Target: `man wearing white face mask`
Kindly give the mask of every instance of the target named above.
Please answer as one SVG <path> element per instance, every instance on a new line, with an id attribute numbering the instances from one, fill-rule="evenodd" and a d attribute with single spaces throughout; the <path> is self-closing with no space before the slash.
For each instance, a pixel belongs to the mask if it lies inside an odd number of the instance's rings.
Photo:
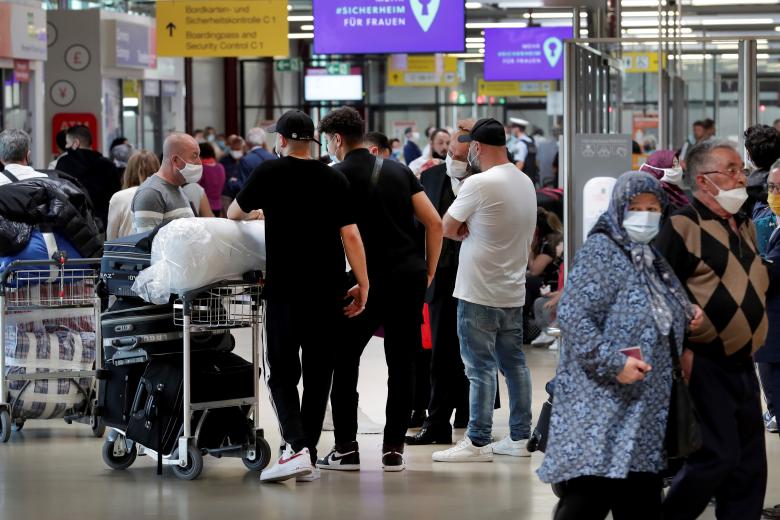
<path id="1" fill-rule="evenodd" d="M 468 418 L 468 404 L 469 388 L 460 354 L 459 340 L 457 334 L 457 300 L 453 295 L 457 273 L 460 242 L 445 238 L 434 278 L 426 297 L 429 307 L 432 336 L 431 381 L 431 393 L 428 408 L 429 414 L 420 432 L 413 436 L 405 437 L 408 445 L 451 444 L 453 426 L 449 423 L 454 410 L 456 410 L 455 428 L 464 428 Z M 458 137 L 469 134 L 475 123 L 472 119 L 457 122 L 457 131 L 451 140 L 445 164 L 436 166 L 422 172 L 420 180 L 424 190 L 438 212 L 443 217 L 454 201 L 465 179 L 474 172 L 469 167 L 467 161 L 469 145 L 458 141 Z"/>
<path id="2" fill-rule="evenodd" d="M 195 216 L 189 201 L 181 187 L 189 183 L 197 183 L 202 175 L 202 168 L 199 143 L 192 137 L 182 133 L 174 133 L 167 137 L 163 146 L 163 159 L 160 170 L 146 180 L 138 189 L 132 202 L 133 222 L 133 233 L 148 232 L 161 224 L 166 224 L 175 219 Z"/>
<path id="3" fill-rule="evenodd" d="M 731 143 L 707 141 L 690 148 L 686 160 L 689 174 L 694 183 L 694 202 L 670 217 L 654 243 L 687 290 L 692 302 L 702 307 L 704 314 L 703 325 L 685 338 L 681 362 L 684 374 L 689 380 L 689 389 L 700 418 L 703 448 L 686 460 L 684 467 L 676 477 L 664 503 L 664 519 L 696 519 L 715 497 L 718 519 L 761 519 L 767 476 L 767 467 L 760 392 L 751 355 L 763 345 L 767 334 L 766 294 L 769 283 L 768 272 L 757 250 L 754 224 L 740 211 L 747 199 L 744 165 L 740 155 Z"/>

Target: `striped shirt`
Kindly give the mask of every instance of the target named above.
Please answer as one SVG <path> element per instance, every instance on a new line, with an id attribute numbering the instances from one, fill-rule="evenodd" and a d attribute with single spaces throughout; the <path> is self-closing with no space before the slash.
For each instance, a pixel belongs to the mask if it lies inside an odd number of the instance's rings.
<path id="1" fill-rule="evenodd" d="M 173 220 L 180 218 L 194 217 L 195 215 L 188 199 L 180 187 L 167 182 L 155 174 L 148 178 L 138 189 L 133 199 L 132 205 L 133 219 L 133 233 L 140 233 L 149 231 L 162 224 L 166 224 Z"/>

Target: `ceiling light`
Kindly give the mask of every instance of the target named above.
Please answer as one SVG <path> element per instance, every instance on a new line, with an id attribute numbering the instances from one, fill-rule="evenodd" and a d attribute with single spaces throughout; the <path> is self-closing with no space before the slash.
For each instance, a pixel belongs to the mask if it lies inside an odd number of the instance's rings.
<path id="1" fill-rule="evenodd" d="M 314 29 L 314 25 L 306 24 L 305 25 L 301 25 L 300 29 L 303 31 L 313 31 Z"/>
<path id="2" fill-rule="evenodd" d="M 731 5 L 735 4 L 734 0 L 692 0 L 690 5 L 695 6 L 712 6 Z M 776 0 L 751 0 L 750 4 L 760 4 L 767 5 L 776 4 L 779 2 Z"/>
<path id="3" fill-rule="evenodd" d="M 485 47 L 485 44 L 483 43 L 466 43 L 466 45 L 465 45 L 467 49 L 481 49 Z"/>
<path id="4" fill-rule="evenodd" d="M 626 30 L 627 34 L 640 35 L 659 35 L 659 28 L 631 28 Z M 693 32 L 692 28 L 684 27 L 679 29 L 682 34 L 690 34 Z"/>
<path id="5" fill-rule="evenodd" d="M 502 2 L 498 3 L 498 8 L 530 8 L 543 7 L 544 3 L 542 0 L 528 0 L 526 1 L 516 1 Z"/>
<path id="6" fill-rule="evenodd" d="M 522 21 L 520 22 L 490 22 L 466 23 L 466 28 L 469 29 L 502 28 L 524 28 L 528 26 L 527 22 Z"/>
<path id="7" fill-rule="evenodd" d="M 780 26 L 776 27 L 775 26 L 775 31 L 778 32 L 780 32 Z"/>
<path id="8" fill-rule="evenodd" d="M 455 53 L 453 54 L 447 54 L 446 56 L 454 58 L 472 59 L 477 58 L 483 58 L 482 54 L 478 53 Z"/>
<path id="9" fill-rule="evenodd" d="M 637 17 L 658 17 L 658 10 L 655 11 L 626 11 L 622 12 L 622 17 L 626 18 Z M 672 11 L 666 11 L 662 14 L 671 15 L 675 13 Z M 735 0 L 729 0 L 733 2 Z"/>
<path id="10" fill-rule="evenodd" d="M 480 9 L 482 6 L 482 4 L 478 2 L 466 2 L 465 4 L 465 8 L 468 9 Z"/>
<path id="11" fill-rule="evenodd" d="M 485 42 L 485 38 L 483 37 L 467 37 L 465 41 L 468 43 L 483 43 Z"/>
<path id="12" fill-rule="evenodd" d="M 292 11 L 292 6 L 288 4 L 287 9 L 288 11 Z"/>
<path id="13" fill-rule="evenodd" d="M 288 21 L 291 22 L 312 22 L 314 21 L 314 17 L 310 15 L 298 15 L 294 16 L 288 16 Z"/>
<path id="14" fill-rule="evenodd" d="M 741 25 L 758 25 L 773 24 L 775 19 L 769 18 L 703 18 L 698 21 L 698 23 L 691 21 L 690 23 L 687 19 L 683 20 L 686 24 L 691 25 L 698 24 L 696 25 L 711 26 L 715 25 L 718 26 Z"/>
<path id="15" fill-rule="evenodd" d="M 549 12 L 542 12 L 538 13 L 527 13 L 523 15 L 524 18 L 543 19 L 573 18 L 573 13 L 559 12 L 561 13 Z"/>
<path id="16" fill-rule="evenodd" d="M 314 34 L 312 33 L 289 33 L 288 36 L 289 39 L 312 39 L 314 38 Z"/>
<path id="17" fill-rule="evenodd" d="M 647 0 L 622 0 L 621 5 L 623 7 L 658 7 L 658 1 Z M 666 6 L 666 1 L 664 0 L 662 2 L 662 6 Z"/>

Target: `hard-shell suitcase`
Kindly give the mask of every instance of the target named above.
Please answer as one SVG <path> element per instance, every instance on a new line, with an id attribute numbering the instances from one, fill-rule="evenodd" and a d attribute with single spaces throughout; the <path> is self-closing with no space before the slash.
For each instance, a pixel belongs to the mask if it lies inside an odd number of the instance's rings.
<path id="1" fill-rule="evenodd" d="M 182 356 L 171 355 L 152 358 L 139 382 L 133 401 L 129 422 L 126 431 L 126 437 L 159 453 L 170 454 L 174 448 L 183 426 L 183 387 Z M 191 366 L 192 384 L 192 403 L 252 397 L 254 389 L 254 369 L 251 363 L 232 353 L 208 351 L 193 353 Z M 215 413 L 215 419 L 221 418 L 222 425 L 209 420 L 209 439 L 216 439 L 220 437 L 219 433 L 238 435 L 234 432 L 242 432 L 248 435 L 251 425 L 246 419 L 245 407 L 236 407 L 245 413 Z M 212 446 L 200 446 L 207 449 Z"/>
<path id="2" fill-rule="evenodd" d="M 146 368 L 146 364 L 136 364 L 116 365 L 112 363 L 107 363 L 101 372 L 98 389 L 98 413 L 106 426 L 116 428 L 124 431 L 127 427 L 132 409 L 133 401 L 136 394 L 139 382 Z"/>
<path id="3" fill-rule="evenodd" d="M 138 296 L 131 288 L 140 272 L 151 265 L 151 247 L 153 235 L 158 230 L 132 235 L 104 242 L 103 255 L 101 261 L 101 277 L 109 294 L 122 297 L 134 297 Z"/>
<path id="4" fill-rule="evenodd" d="M 101 317 L 101 327 L 105 361 L 120 365 L 148 361 L 150 356 L 182 352 L 183 344 L 183 327 L 174 323 L 173 306 L 169 304 L 158 305 L 150 304 L 133 299 L 119 298 Z M 234 343 L 232 335 L 224 330 L 208 330 L 191 333 L 191 350 L 196 351 L 210 349 L 228 351 L 232 350 Z"/>

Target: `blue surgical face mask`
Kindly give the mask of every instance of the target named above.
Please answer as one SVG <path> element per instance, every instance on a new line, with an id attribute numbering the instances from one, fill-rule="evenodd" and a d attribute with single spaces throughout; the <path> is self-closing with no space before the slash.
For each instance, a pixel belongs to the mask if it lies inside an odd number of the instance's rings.
<path id="1" fill-rule="evenodd" d="M 660 229 L 661 213 L 657 212 L 643 211 L 628 211 L 623 221 L 623 226 L 631 241 L 642 244 L 648 244 L 656 237 Z"/>

